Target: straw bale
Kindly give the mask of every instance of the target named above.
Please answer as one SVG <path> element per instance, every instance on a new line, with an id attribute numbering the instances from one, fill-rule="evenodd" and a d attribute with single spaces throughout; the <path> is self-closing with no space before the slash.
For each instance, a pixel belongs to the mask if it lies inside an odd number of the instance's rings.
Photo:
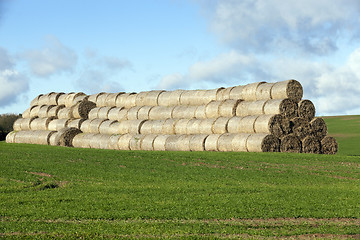
<path id="1" fill-rule="evenodd" d="M 152 123 L 152 125 L 151 130 L 153 134 L 170 134 L 168 133 L 164 133 L 163 130 L 163 126 L 166 120 L 155 120 L 151 121 Z M 173 130 L 172 131 L 173 133 Z"/>
<path id="2" fill-rule="evenodd" d="M 298 116 L 303 118 L 307 120 L 307 121 L 311 121 L 315 116 L 315 107 L 313 103 L 309 100 L 305 99 L 306 100 L 301 100 L 298 104 Z"/>
<path id="3" fill-rule="evenodd" d="M 143 139 L 145 136 L 146 135 L 136 134 L 135 135 L 134 134 L 130 140 L 130 150 L 141 150 L 141 143 Z"/>
<path id="4" fill-rule="evenodd" d="M 40 94 L 37 96 L 31 101 L 30 106 L 34 106 L 39 105 L 39 99 L 42 95 L 43 97 L 43 94 Z"/>
<path id="5" fill-rule="evenodd" d="M 190 137 L 189 145 L 190 149 L 190 151 L 204 151 L 205 149 L 205 144 L 206 138 L 210 135 L 204 134 L 198 134 L 194 135 L 189 135 Z"/>
<path id="6" fill-rule="evenodd" d="M 32 131 L 17 131 L 15 136 L 14 137 L 14 143 L 30 143 L 30 139 L 29 139 L 31 132 Z"/>
<path id="7" fill-rule="evenodd" d="M 301 85 L 298 81 L 292 79 L 286 81 L 276 82 L 273 87 L 272 86 L 271 93 L 272 99 L 283 99 L 288 98 L 292 100 L 297 103 L 302 99 L 303 93 L 303 89 Z"/>
<path id="8" fill-rule="evenodd" d="M 230 99 L 237 100 L 243 100 L 242 96 L 242 92 L 244 88 L 245 87 L 241 85 L 237 85 L 239 86 L 236 86 L 230 90 Z"/>
<path id="9" fill-rule="evenodd" d="M 219 137 L 222 135 L 220 134 L 212 134 L 208 135 L 208 136 L 205 141 L 205 151 L 219 151 L 218 147 L 218 143 Z"/>
<path id="10" fill-rule="evenodd" d="M 179 119 L 175 124 L 175 134 L 187 134 L 187 125 L 190 120 L 191 119 Z"/>
<path id="11" fill-rule="evenodd" d="M 165 144 L 165 150 L 168 151 L 190 151 L 190 140 L 191 136 L 187 135 L 173 135 L 168 137 L 167 138 Z"/>
<path id="12" fill-rule="evenodd" d="M 302 140 L 302 152 L 305 153 L 315 153 L 320 154 L 321 152 L 321 143 L 319 139 L 319 138 L 309 135 L 311 136 L 308 136 L 303 139 Z"/>
<path id="13" fill-rule="evenodd" d="M 122 135 L 110 135 L 109 139 L 108 148 L 109 149 L 115 150 L 119 150 L 118 142 L 121 136 Z"/>
<path id="14" fill-rule="evenodd" d="M 75 136 L 80 133 L 82 131 L 76 128 L 71 128 L 65 127 L 67 128 L 63 128 L 58 131 L 55 140 L 56 145 L 72 147 L 72 141 L 74 137 Z"/>
<path id="15" fill-rule="evenodd" d="M 239 133 L 255 133 L 255 125 L 256 119 L 260 116 L 258 115 L 252 115 L 250 116 L 246 116 L 242 118 L 241 119 L 239 122 Z"/>
<path id="16" fill-rule="evenodd" d="M 127 108 L 129 108 L 137 106 L 136 104 L 136 100 L 137 94 L 133 94 L 129 95 L 125 100 L 125 103 L 124 107 Z"/>
<path id="17" fill-rule="evenodd" d="M 186 128 L 186 134 L 190 135 L 191 134 L 198 134 L 202 133 L 200 131 L 200 125 L 202 120 L 200 119 L 192 119 L 188 121 Z"/>
<path id="18" fill-rule="evenodd" d="M 117 122 L 113 123 L 111 129 L 112 132 L 113 130 L 113 134 L 125 134 L 129 133 L 129 125 L 131 120 L 123 120 L 125 121 Z"/>
<path id="19" fill-rule="evenodd" d="M 254 83 L 248 84 L 243 87 L 241 94 L 241 99 L 245 101 L 255 101 L 257 100 L 256 97 L 257 88 L 261 85 L 265 83 L 266 82 L 256 82 Z"/>
<path id="20" fill-rule="evenodd" d="M 97 119 L 98 117 L 98 113 L 101 108 L 102 107 L 96 107 L 92 109 L 91 109 L 88 115 L 88 119 Z"/>
<path id="21" fill-rule="evenodd" d="M 324 154 L 336 154 L 338 150 L 338 144 L 335 138 L 330 136 L 325 136 L 321 141 L 321 152 Z"/>
<path id="22" fill-rule="evenodd" d="M 105 121 L 107 120 L 104 119 L 95 119 L 91 120 L 91 121 L 89 125 L 89 133 L 100 133 L 100 125 Z"/>
<path id="23" fill-rule="evenodd" d="M 145 106 L 146 104 L 146 97 L 149 92 L 150 91 L 145 91 L 137 93 L 137 95 L 135 101 L 136 106 Z"/>
<path id="24" fill-rule="evenodd" d="M 119 93 L 114 93 L 108 94 L 105 101 L 105 105 L 108 107 L 114 107 L 116 106 L 116 102 L 118 97 L 123 94 L 125 94 L 125 92 L 117 92 Z"/>
<path id="25" fill-rule="evenodd" d="M 241 120 L 243 117 L 240 117 L 237 116 L 230 118 L 228 122 L 228 132 L 231 133 L 239 133 L 241 132 L 240 128 L 240 124 Z"/>
<path id="26" fill-rule="evenodd" d="M 100 149 L 100 142 L 101 134 L 97 134 L 99 133 L 95 134 L 95 132 L 93 135 L 89 136 L 89 142 L 90 148 L 99 149 Z"/>
<path id="27" fill-rule="evenodd" d="M 69 119 L 69 121 L 67 127 L 72 127 L 80 129 L 82 124 L 86 119 Z"/>
<path id="28" fill-rule="evenodd" d="M 152 134 L 148 135 L 144 135 L 144 137 L 142 139 L 140 146 L 141 150 L 153 151 L 154 150 L 154 146 L 153 145 L 154 141 L 157 136 L 158 135 Z"/>
<path id="29" fill-rule="evenodd" d="M 118 121 L 127 120 L 127 114 L 128 110 L 122 107 L 117 107 L 110 109 L 110 111 L 108 113 L 108 119 L 111 120 L 116 120 Z"/>
<path id="30" fill-rule="evenodd" d="M 181 94 L 180 99 L 180 105 L 199 105 L 203 104 L 204 97 L 206 93 L 207 90 L 186 90 Z"/>
<path id="31" fill-rule="evenodd" d="M 6 143 L 15 143 L 15 137 L 17 133 L 17 131 L 12 131 L 6 135 Z"/>
<path id="32" fill-rule="evenodd" d="M 311 120 L 310 123 L 312 130 L 315 136 L 319 138 L 320 140 L 324 138 L 327 134 L 327 127 L 325 121 L 321 118 L 315 118 Z"/>
<path id="33" fill-rule="evenodd" d="M 166 150 L 165 146 L 166 148 L 166 142 L 167 138 L 171 135 L 158 135 L 154 140 L 153 145 L 154 151 L 164 151 Z"/>
<path id="34" fill-rule="evenodd" d="M 163 124 L 162 129 L 162 133 L 167 134 L 175 134 L 175 125 L 179 119 L 166 119 Z"/>
<path id="35" fill-rule="evenodd" d="M 302 149 L 302 145 L 301 141 L 298 136 L 297 136 L 294 134 L 290 134 L 282 137 L 280 143 L 280 152 L 286 152 L 297 153 L 301 153 Z"/>
<path id="36" fill-rule="evenodd" d="M 36 106 L 31 106 L 25 110 L 22 114 L 22 118 L 30 118 L 30 113 L 31 109 L 35 107 Z"/>
<path id="37" fill-rule="evenodd" d="M 81 100 L 74 104 L 72 108 L 72 116 L 75 118 L 80 118 L 87 119 L 90 112 L 90 111 L 96 107 L 96 104 L 90 101 L 86 100 Z"/>
<path id="38" fill-rule="evenodd" d="M 227 130 L 228 126 L 229 118 L 225 117 L 218 117 L 214 122 L 212 128 L 212 132 L 216 134 L 220 134 L 227 133 L 228 129 Z"/>
<path id="39" fill-rule="evenodd" d="M 274 136 L 270 134 L 262 133 L 256 133 L 250 135 L 247 140 L 246 145 L 248 152 L 279 152 L 280 150 L 280 143 L 279 139 Z"/>
<path id="40" fill-rule="evenodd" d="M 165 119 L 172 118 L 172 114 L 174 107 L 170 106 L 155 106 L 151 108 L 149 112 L 149 119 L 154 120 L 161 120 Z"/>
<path id="41" fill-rule="evenodd" d="M 274 83 L 262 83 L 264 84 L 260 84 L 256 90 L 256 100 L 268 100 L 272 99 L 271 92 L 272 86 L 273 88 Z"/>
<path id="42" fill-rule="evenodd" d="M 140 134 L 150 134 L 154 133 L 152 131 L 152 126 L 154 121 L 145 121 L 142 125 L 140 130 Z"/>
<path id="43" fill-rule="evenodd" d="M 219 107 L 219 115 L 223 117 L 232 117 L 236 115 L 236 111 L 237 107 L 239 104 L 241 100 L 238 100 L 229 99 L 222 101 Z"/>
<path id="44" fill-rule="evenodd" d="M 137 94 L 133 92 L 129 93 L 125 93 L 121 95 L 120 94 L 116 100 L 116 107 L 120 107 L 129 108 L 136 106 L 136 98 Z"/>
<path id="45" fill-rule="evenodd" d="M 21 127 L 23 121 L 26 121 L 23 119 L 27 119 L 25 118 L 19 118 L 15 120 L 13 124 L 13 130 L 16 131 L 20 131 L 22 130 Z"/>
<path id="46" fill-rule="evenodd" d="M 130 141 L 132 137 L 132 135 L 130 134 L 122 134 L 124 135 L 120 135 L 118 142 L 118 149 L 121 150 L 130 150 Z"/>
<path id="47" fill-rule="evenodd" d="M 58 105 L 51 107 L 48 111 L 47 116 L 50 117 L 56 117 L 58 116 L 58 112 L 62 109 L 65 108 L 65 105 Z"/>
<path id="48" fill-rule="evenodd" d="M 227 88 L 222 89 L 217 93 L 217 97 L 216 100 L 218 101 L 222 101 L 226 100 L 231 99 L 230 97 L 230 93 L 233 89 L 235 87 L 229 87 Z"/>
<path id="49" fill-rule="evenodd" d="M 265 104 L 263 110 L 264 108 L 264 114 L 280 114 L 289 119 L 291 119 L 295 117 L 297 117 L 298 111 L 298 107 L 297 103 L 290 99 L 274 99 L 272 100 L 267 100 Z"/>
<path id="50" fill-rule="evenodd" d="M 38 100 L 38 104 L 36 105 L 49 105 L 49 94 L 45 94 L 41 96 L 40 96 Z"/>
<path id="51" fill-rule="evenodd" d="M 37 131 L 32 131 L 31 138 L 31 143 L 33 144 L 50 145 L 50 138 L 55 132 L 56 131 L 39 130 L 35 130 Z"/>
<path id="52" fill-rule="evenodd" d="M 133 134 L 140 134 L 140 130 L 142 125 L 144 125 L 142 124 L 148 120 L 127 120 L 129 121 L 128 128 L 128 133 Z"/>
<path id="53" fill-rule="evenodd" d="M 38 106 L 34 106 L 30 111 L 30 118 L 37 117 L 38 117 L 40 109 L 42 106 L 40 105 L 36 105 Z"/>
<path id="54" fill-rule="evenodd" d="M 298 136 L 300 140 L 301 140 L 310 135 L 314 135 L 313 130 L 310 124 L 305 118 L 297 117 L 290 120 L 290 127 L 292 128 L 292 132 L 297 136 Z"/>
<path id="55" fill-rule="evenodd" d="M 33 117 L 31 118 L 20 118 L 15 121 L 13 127 L 14 130 L 17 131 L 30 130 L 31 128 L 31 122 L 37 118 L 38 117 Z"/>
<path id="56" fill-rule="evenodd" d="M 210 134 L 214 133 L 212 131 L 212 127 L 215 121 L 215 119 L 203 119 L 200 124 L 199 131 L 202 134 Z"/>
<path id="57" fill-rule="evenodd" d="M 100 108 L 97 115 L 98 115 L 98 118 L 103 119 L 108 119 L 108 117 L 109 111 L 114 107 L 100 107 Z"/>
<path id="58" fill-rule="evenodd" d="M 158 100 L 158 105 L 161 106 L 175 106 L 180 105 L 180 98 L 183 92 L 185 92 L 185 90 L 177 90 L 173 91 L 163 92 L 159 95 Z"/>
<path id="59" fill-rule="evenodd" d="M 107 106 L 107 102 L 106 101 L 109 95 L 110 97 L 111 93 L 104 93 L 100 95 L 97 98 L 96 102 L 95 102 L 97 107 L 105 107 Z"/>
<path id="60" fill-rule="evenodd" d="M 281 115 L 280 114 L 276 114 L 274 115 L 259 115 L 254 124 L 254 127 L 255 133 L 266 133 L 271 134 L 279 138 L 291 132 L 290 121 L 286 119 Z"/>
<path id="61" fill-rule="evenodd" d="M 111 125 L 116 122 L 118 121 L 110 120 L 106 120 L 104 121 L 100 124 L 99 129 L 100 134 L 106 134 L 110 135 L 113 134 L 112 126 Z"/>
<path id="62" fill-rule="evenodd" d="M 153 91 L 149 91 L 147 95 L 146 95 L 144 100 L 145 106 L 156 106 L 160 105 L 158 103 L 159 96 L 164 92 L 166 91 L 162 90 L 151 90 Z"/>
<path id="63" fill-rule="evenodd" d="M 50 121 L 48 125 L 48 130 L 55 131 L 57 131 L 68 126 L 68 124 L 70 121 L 70 119 L 54 119 Z"/>
<path id="64" fill-rule="evenodd" d="M 102 94 L 106 94 L 104 92 L 100 92 L 100 93 L 90 95 L 88 98 L 88 102 L 89 101 L 96 103 L 99 96 L 104 95 Z"/>
<path id="65" fill-rule="evenodd" d="M 206 117 L 206 105 L 200 105 L 199 107 L 198 105 L 195 111 L 195 118 L 200 119 L 205 119 Z"/>
<path id="66" fill-rule="evenodd" d="M 58 102 L 59 97 L 65 93 L 61 92 L 57 93 L 53 92 L 55 93 L 50 93 L 49 96 L 49 100 L 48 105 L 59 105 Z"/>
<path id="67" fill-rule="evenodd" d="M 71 107 L 77 103 L 75 100 L 76 98 L 80 96 L 84 96 L 85 98 L 86 94 L 82 92 L 78 92 L 76 93 L 71 93 L 67 94 L 67 95 L 65 99 L 65 106 L 67 107 Z"/>
<path id="68" fill-rule="evenodd" d="M 147 120 L 149 119 L 149 114 L 151 110 L 154 107 L 150 106 L 143 106 L 139 109 L 138 114 L 138 119 Z"/>
<path id="69" fill-rule="evenodd" d="M 188 119 L 193 118 L 195 117 L 195 113 L 197 106 L 183 105 L 179 106 L 175 106 L 173 109 L 172 114 L 172 118 L 180 119 L 184 119 L 186 118 Z"/>
<path id="70" fill-rule="evenodd" d="M 85 133 L 90 133 L 90 124 L 93 119 L 89 119 L 85 120 L 82 124 L 81 123 L 80 130 Z"/>
<path id="71" fill-rule="evenodd" d="M 220 116 L 219 112 L 219 108 L 222 103 L 223 102 L 217 101 L 213 101 L 209 102 L 206 106 L 205 113 L 207 118 L 218 118 Z"/>
<path id="72" fill-rule="evenodd" d="M 232 141 L 236 135 L 237 134 L 228 133 L 224 133 L 226 134 L 221 134 L 218 140 L 218 150 L 221 151 L 225 152 L 229 151 L 233 151 Z"/>
<path id="73" fill-rule="evenodd" d="M 264 114 L 264 107 L 267 101 L 268 100 L 259 100 L 257 101 L 243 101 L 239 102 L 236 108 L 236 116 L 240 116 L 259 115 Z"/>
<path id="74" fill-rule="evenodd" d="M 127 115 L 127 119 L 130 120 L 134 120 L 138 119 L 138 115 L 139 109 L 142 107 L 140 106 L 134 106 L 136 107 L 132 107 L 128 110 Z"/>
<path id="75" fill-rule="evenodd" d="M 88 138 L 88 134 L 86 133 L 80 133 L 75 136 L 74 137 L 72 143 L 75 148 L 90 148 Z M 51 145 L 53 145 L 52 143 Z"/>
<path id="76" fill-rule="evenodd" d="M 232 146 L 232 151 L 239 152 L 248 152 L 247 145 L 247 140 L 251 135 L 252 134 L 245 133 L 241 133 L 239 134 L 234 134 L 234 137 L 231 142 Z"/>
<path id="77" fill-rule="evenodd" d="M 73 101 L 73 105 L 74 105 L 78 102 L 83 101 L 88 101 L 89 96 L 85 94 L 86 95 L 80 95 L 75 97 Z"/>
<path id="78" fill-rule="evenodd" d="M 58 112 L 57 118 L 58 117 L 60 119 L 68 119 L 73 118 L 72 112 L 73 114 L 72 108 L 65 107 L 65 108 L 60 109 Z"/>
<path id="79" fill-rule="evenodd" d="M 216 101 L 217 97 L 217 96 L 221 90 L 225 88 L 222 87 L 218 88 L 209 90 L 205 90 L 205 92 L 203 96 L 201 98 L 202 101 L 198 101 L 198 103 L 196 105 L 208 104 L 209 103 L 212 101 Z"/>
<path id="80" fill-rule="evenodd" d="M 99 139 L 99 148 L 102 149 L 109 149 L 110 139 L 110 135 L 106 135 L 100 134 Z"/>
<path id="81" fill-rule="evenodd" d="M 37 118 L 33 120 L 30 124 L 30 129 L 33 130 L 47 130 L 48 128 L 48 124 L 49 126 L 50 121 L 54 120 L 54 117 L 49 117 L 51 118 Z"/>
<path id="82" fill-rule="evenodd" d="M 38 113 L 38 117 L 43 118 L 47 117 L 48 115 L 49 108 L 50 109 L 54 106 L 46 105 L 42 105 L 39 110 Z"/>
<path id="83" fill-rule="evenodd" d="M 60 95 L 58 99 L 58 105 L 65 105 L 66 99 L 68 95 L 68 93 L 63 93 L 65 94 Z"/>

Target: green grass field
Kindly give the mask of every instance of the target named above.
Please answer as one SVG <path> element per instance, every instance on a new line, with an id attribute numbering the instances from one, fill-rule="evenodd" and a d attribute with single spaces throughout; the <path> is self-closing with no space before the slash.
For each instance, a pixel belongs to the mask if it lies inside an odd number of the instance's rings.
<path id="1" fill-rule="evenodd" d="M 339 154 L 332 156 L 305 154 L 265 153 L 174 152 L 117 151 L 111 150 L 81 149 L 21 144 L 8 144 L 0 141 L 0 211 L 1 215 L 0 230 L 0 238 L 40 238 L 83 238 L 87 239 L 96 238 L 174 238 L 179 239 L 258 238 L 360 238 L 360 116 L 326 118 L 330 134 L 339 139 Z"/>

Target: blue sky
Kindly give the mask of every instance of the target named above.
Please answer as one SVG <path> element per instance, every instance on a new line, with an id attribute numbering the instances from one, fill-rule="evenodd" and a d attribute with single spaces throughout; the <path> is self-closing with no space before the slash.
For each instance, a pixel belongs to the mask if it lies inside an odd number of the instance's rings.
<path id="1" fill-rule="evenodd" d="M 260 81 L 272 82 L 295 78 L 304 86 L 304 97 L 313 101 L 317 109 L 317 115 L 331 115 L 360 114 L 360 0 L 287 0 L 176 0 L 88 1 L 0 0 L 0 113 L 19 113 L 24 111 L 34 97 L 41 93 L 81 91 L 90 94 L 102 91 L 110 92 L 133 91 L 137 92 L 156 89 L 168 90 L 225 87 Z"/>

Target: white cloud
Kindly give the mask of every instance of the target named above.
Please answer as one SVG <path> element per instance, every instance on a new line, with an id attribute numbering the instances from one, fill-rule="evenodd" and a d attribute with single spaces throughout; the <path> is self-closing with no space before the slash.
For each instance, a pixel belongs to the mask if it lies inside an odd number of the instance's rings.
<path id="1" fill-rule="evenodd" d="M 11 104 L 16 102 L 21 94 L 22 94 L 27 91 L 29 87 L 28 84 L 28 79 L 23 75 L 14 70 L 11 70 L 8 69 L 0 71 L 0 86 L 2 86 L 0 89 L 0 107 L 3 107 Z"/>
<path id="2" fill-rule="evenodd" d="M 6 50 L 6 49 L 0 47 L 0 70 L 3 70 L 12 68 L 14 65 L 12 58 L 11 58 Z"/>

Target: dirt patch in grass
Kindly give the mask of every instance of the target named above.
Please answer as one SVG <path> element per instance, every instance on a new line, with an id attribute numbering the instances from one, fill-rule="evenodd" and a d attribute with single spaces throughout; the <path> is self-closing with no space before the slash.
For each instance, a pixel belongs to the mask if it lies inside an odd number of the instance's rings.
<path id="1" fill-rule="evenodd" d="M 26 172 L 28 173 L 39 176 L 46 177 L 54 177 L 51 175 L 46 173 L 40 172 Z"/>

